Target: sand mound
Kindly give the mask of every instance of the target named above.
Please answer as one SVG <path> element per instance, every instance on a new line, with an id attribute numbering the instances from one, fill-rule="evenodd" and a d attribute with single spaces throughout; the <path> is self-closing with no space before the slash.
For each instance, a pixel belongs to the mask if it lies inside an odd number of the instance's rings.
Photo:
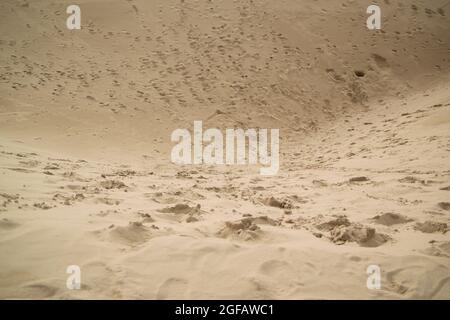
<path id="1" fill-rule="evenodd" d="M 170 207 L 158 210 L 159 212 L 164 213 L 184 214 L 186 215 L 199 214 L 201 213 L 200 206 L 200 205 L 195 206 L 197 207 L 190 207 L 189 205 L 185 204 L 177 204 L 176 206 Z"/>
<path id="2" fill-rule="evenodd" d="M 201 208 L 200 204 L 198 204 L 194 207 L 190 207 L 189 205 L 185 204 L 177 204 L 174 206 L 161 209 L 157 210 L 162 213 L 170 213 L 174 214 L 176 219 L 180 221 L 184 221 L 190 223 L 199 221 L 201 215 L 205 213 L 205 212 L 201 210 Z"/>
<path id="3" fill-rule="evenodd" d="M 377 233 L 375 229 L 362 226 L 354 225 L 349 226 L 342 226 L 335 228 L 331 231 L 331 242 L 338 244 L 343 244 L 347 242 L 354 242 L 358 243 L 361 247 L 377 247 L 385 243 L 390 239 L 387 235 L 383 234 Z"/>
<path id="4" fill-rule="evenodd" d="M 260 239 L 261 235 L 261 229 L 254 223 L 253 219 L 246 218 L 239 221 L 233 222 L 226 222 L 224 227 L 216 234 L 222 238 L 229 238 L 238 240 L 249 241 L 256 240 Z"/>
<path id="5" fill-rule="evenodd" d="M 419 223 L 421 222 L 416 223 L 414 227 L 415 229 L 424 233 L 446 233 L 449 229 L 447 224 L 445 223 L 438 222 L 432 221 L 426 221 L 422 223 Z"/>
<path id="6" fill-rule="evenodd" d="M 148 228 L 144 226 L 141 222 L 131 222 L 126 226 L 113 226 L 110 228 L 109 235 L 113 241 L 117 241 L 124 244 L 131 245 L 136 245 L 141 244 L 145 242 L 152 237 Z"/>
<path id="7" fill-rule="evenodd" d="M 413 221 L 413 220 L 407 217 L 398 214 L 392 213 L 383 213 L 385 214 L 378 215 L 372 218 L 372 220 L 376 223 L 388 226 L 390 226 L 398 224 L 404 224 Z"/>
<path id="8" fill-rule="evenodd" d="M 263 200 L 263 203 L 268 206 L 280 208 L 284 209 L 288 209 L 292 208 L 292 203 L 289 199 L 285 199 L 279 200 L 273 197 L 266 198 L 268 199 Z"/>
<path id="9" fill-rule="evenodd" d="M 273 219 L 266 216 L 259 216 L 257 217 L 253 217 L 245 218 L 245 220 L 248 220 L 257 225 L 267 225 L 276 226 L 281 224 L 277 221 Z"/>
<path id="10" fill-rule="evenodd" d="M 386 235 L 377 233 L 375 229 L 363 226 L 359 224 L 350 222 L 348 218 L 344 216 L 342 216 L 315 226 L 318 230 L 329 232 L 329 239 L 334 243 L 340 245 L 349 242 L 355 242 L 364 247 L 377 247 L 387 242 L 390 238 Z M 313 233 L 317 238 L 322 238 L 322 233 Z"/>
<path id="11" fill-rule="evenodd" d="M 330 231 L 336 228 L 336 227 L 345 226 L 350 226 L 351 224 L 347 217 L 342 216 L 335 219 L 331 220 L 327 222 L 322 223 L 316 226 L 319 230 Z"/>

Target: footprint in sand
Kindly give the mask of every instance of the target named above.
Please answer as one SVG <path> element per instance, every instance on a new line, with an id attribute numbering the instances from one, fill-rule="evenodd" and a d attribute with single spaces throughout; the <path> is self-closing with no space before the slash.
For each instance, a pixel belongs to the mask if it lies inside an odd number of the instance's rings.
<path id="1" fill-rule="evenodd" d="M 431 247 L 428 248 L 423 250 L 422 252 L 428 255 L 440 257 L 443 257 L 450 258 L 450 243 L 449 241 L 446 241 L 442 242 L 433 242 Z"/>
<path id="2" fill-rule="evenodd" d="M 127 186 L 122 181 L 116 180 L 106 180 L 100 182 L 100 186 L 105 189 L 109 190 L 114 189 L 118 189 L 127 188 Z"/>
<path id="3" fill-rule="evenodd" d="M 442 209 L 448 211 L 450 211 L 450 202 L 441 202 L 437 204 L 439 205 L 438 206 Z"/>
<path id="4" fill-rule="evenodd" d="M 18 296 L 24 299 L 46 299 L 55 297 L 59 290 L 56 286 L 48 284 L 42 283 L 33 283 L 26 285 L 19 288 L 19 294 Z"/>
<path id="5" fill-rule="evenodd" d="M 375 62 L 379 68 L 387 68 L 389 67 L 389 63 L 388 63 L 386 58 L 378 54 L 372 54 L 372 57 Z"/>
<path id="6" fill-rule="evenodd" d="M 410 286 L 406 281 L 402 281 L 403 276 L 402 273 L 406 273 L 408 270 L 401 268 L 396 270 L 391 271 L 386 274 L 386 282 L 384 286 L 385 290 L 393 292 L 400 295 L 404 295 L 410 290 Z"/>
<path id="7" fill-rule="evenodd" d="M 188 281 L 184 279 L 180 278 L 169 278 L 162 283 L 159 287 L 156 295 L 156 299 L 160 300 L 169 299 L 173 299 L 177 300 L 182 299 L 186 299 L 188 296 Z"/>
<path id="8" fill-rule="evenodd" d="M 17 223 L 6 218 L 5 218 L 1 220 L 0 221 L 0 230 L 11 230 L 16 228 L 20 226 L 21 225 Z"/>
<path id="9" fill-rule="evenodd" d="M 259 270 L 262 274 L 280 281 L 288 281 L 288 282 L 292 281 L 292 275 L 295 274 L 295 270 L 288 262 L 279 260 L 269 260 L 264 262 L 260 265 Z"/>
<path id="10" fill-rule="evenodd" d="M 312 182 L 313 186 L 318 187 L 327 187 L 328 185 L 326 181 L 324 180 L 313 180 Z"/>
<path id="11" fill-rule="evenodd" d="M 264 204 L 268 206 L 273 207 L 284 209 L 292 209 L 293 207 L 292 203 L 289 199 L 285 199 L 279 200 L 273 197 L 271 197 L 264 200 L 263 201 Z"/>
<path id="12" fill-rule="evenodd" d="M 128 245 L 138 244 L 143 243 L 151 237 L 146 227 L 144 227 L 141 223 L 137 222 L 130 222 L 128 226 L 114 226 L 109 232 L 110 237 L 114 240 Z"/>
<path id="13" fill-rule="evenodd" d="M 164 204 L 174 204 L 178 201 L 177 198 L 174 197 L 169 195 L 164 194 L 161 192 L 158 192 L 154 193 L 148 193 L 144 194 L 144 196 L 150 198 L 157 203 Z"/>
<path id="14" fill-rule="evenodd" d="M 124 201 L 119 199 L 103 198 L 96 198 L 95 201 L 95 203 L 110 205 L 119 205 L 119 204 Z"/>

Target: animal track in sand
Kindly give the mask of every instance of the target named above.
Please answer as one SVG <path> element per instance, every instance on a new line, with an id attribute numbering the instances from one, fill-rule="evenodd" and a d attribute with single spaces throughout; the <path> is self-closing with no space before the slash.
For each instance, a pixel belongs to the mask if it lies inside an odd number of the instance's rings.
<path id="1" fill-rule="evenodd" d="M 295 274 L 294 269 L 288 262 L 279 260 L 267 260 L 260 265 L 259 270 L 262 274 L 273 277 L 284 277 L 282 276 L 290 277 L 290 275 Z"/>
<path id="2" fill-rule="evenodd" d="M 293 265 L 286 261 L 273 259 L 265 261 L 260 265 L 258 269 L 261 274 L 265 276 L 269 280 L 274 282 L 272 286 L 272 290 L 277 290 L 278 285 L 285 290 L 286 287 L 298 288 L 303 286 L 303 284 L 299 282 L 296 276 L 298 272 Z"/>
<path id="3" fill-rule="evenodd" d="M 164 204 L 173 204 L 177 202 L 178 202 L 178 198 L 171 196 L 161 192 L 157 192 L 155 193 L 148 193 L 144 194 L 144 196 L 150 198 L 157 203 Z"/>

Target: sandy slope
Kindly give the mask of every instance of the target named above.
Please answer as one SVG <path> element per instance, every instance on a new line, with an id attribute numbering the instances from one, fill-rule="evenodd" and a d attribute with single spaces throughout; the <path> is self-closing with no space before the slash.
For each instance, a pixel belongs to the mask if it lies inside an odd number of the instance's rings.
<path id="1" fill-rule="evenodd" d="M 83 30 L 72 32 L 65 29 L 65 6 L 56 1 L 3 1 L 0 6 L 0 298 L 362 298 L 450 298 L 450 164 L 450 64 L 450 8 L 439 1 L 383 1 L 383 31 L 371 32 L 365 28 L 365 1 L 191 1 L 82 1 Z M 277 176 L 261 178 L 256 168 L 236 167 L 175 166 L 169 163 L 170 133 L 176 128 L 192 127 L 192 120 L 204 120 L 206 126 L 281 128 L 281 170 Z M 83 290 L 66 289 L 66 267 L 73 264 L 81 266 Z M 382 269 L 382 289 L 368 291 L 366 268 L 374 263 Z"/>

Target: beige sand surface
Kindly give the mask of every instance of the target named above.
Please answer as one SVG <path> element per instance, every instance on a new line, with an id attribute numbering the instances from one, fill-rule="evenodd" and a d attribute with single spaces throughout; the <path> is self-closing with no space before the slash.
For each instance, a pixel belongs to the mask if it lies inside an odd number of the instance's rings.
<path id="1" fill-rule="evenodd" d="M 382 30 L 370 31 L 365 26 L 369 1 L 289 0 L 268 1 L 230 0 L 78 0 L 82 13 L 82 30 L 66 29 L 66 5 L 63 1 L 1 0 L 0 5 L 0 298 L 54 299 L 198 299 L 359 299 L 450 298 L 450 6 L 443 0 L 379 1 L 383 18 Z M 178 166 L 170 163 L 171 132 L 178 128 L 192 128 L 193 120 L 203 120 L 205 128 L 280 128 L 280 171 L 276 176 L 260 176 L 256 166 Z M 82 273 L 82 290 L 66 289 L 66 267 L 78 264 Z M 368 265 L 378 265 L 382 270 L 381 290 L 369 290 L 366 285 Z"/>

